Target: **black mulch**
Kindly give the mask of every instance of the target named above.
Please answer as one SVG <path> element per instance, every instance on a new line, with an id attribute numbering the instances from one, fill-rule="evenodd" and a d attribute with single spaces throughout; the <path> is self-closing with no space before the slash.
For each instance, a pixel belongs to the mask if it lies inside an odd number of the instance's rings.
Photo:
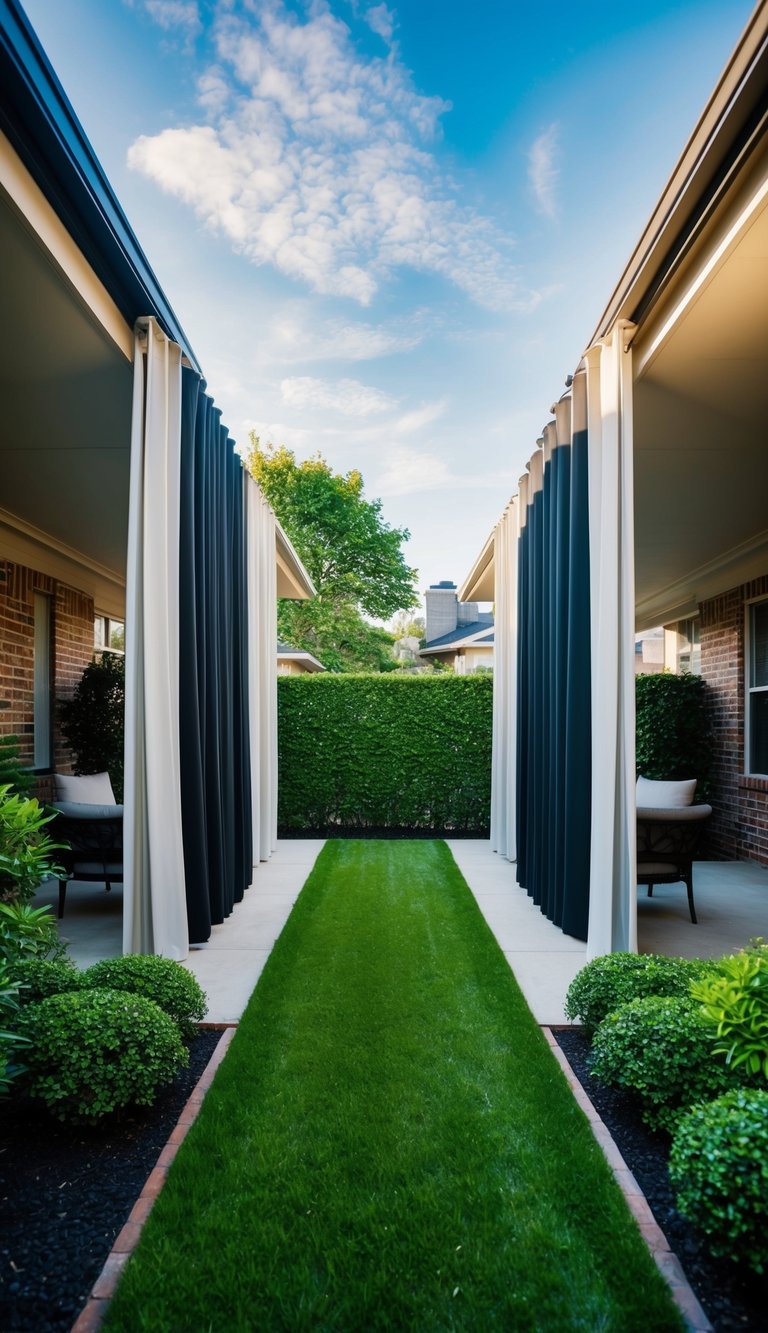
<path id="1" fill-rule="evenodd" d="M 635 1099 L 623 1092 L 603 1086 L 590 1075 L 588 1065 L 589 1044 L 581 1029 L 554 1029 L 554 1035 L 597 1111 L 609 1129 L 621 1153 L 644 1193 L 658 1223 L 681 1263 L 688 1279 L 717 1333 L 730 1333 L 734 1330 L 768 1330 L 768 1277 L 759 1278 L 729 1261 L 712 1259 L 702 1238 L 676 1210 L 667 1168 L 669 1141 L 668 1135 L 653 1132 L 644 1125 Z"/>
<path id="2" fill-rule="evenodd" d="M 191 1045 L 189 1066 L 159 1096 L 154 1106 L 111 1118 L 109 1124 L 87 1129 L 62 1126 L 18 1094 L 0 1105 L 0 1328 L 6 1333 L 50 1333 L 69 1330 L 82 1308 L 114 1242 L 221 1036 L 221 1031 L 202 1030 Z"/>

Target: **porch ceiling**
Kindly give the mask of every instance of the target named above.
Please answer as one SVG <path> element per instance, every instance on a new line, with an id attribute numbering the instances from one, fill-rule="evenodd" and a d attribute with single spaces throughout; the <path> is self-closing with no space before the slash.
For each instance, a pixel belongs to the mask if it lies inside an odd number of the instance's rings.
<path id="1" fill-rule="evenodd" d="M 127 537 L 132 370 L 130 363 L 99 325 L 7 197 L 0 190 L 0 299 L 3 316 L 0 337 L 0 378 L 3 424 L 0 434 L 0 508 L 121 577 L 125 571 Z"/>
<path id="2" fill-rule="evenodd" d="M 696 609 L 697 602 L 764 572 L 768 545 L 768 202 L 765 197 L 709 274 L 702 280 L 705 262 L 713 260 L 715 240 L 683 277 L 675 296 L 636 343 L 635 454 L 636 587 L 639 629 Z"/>

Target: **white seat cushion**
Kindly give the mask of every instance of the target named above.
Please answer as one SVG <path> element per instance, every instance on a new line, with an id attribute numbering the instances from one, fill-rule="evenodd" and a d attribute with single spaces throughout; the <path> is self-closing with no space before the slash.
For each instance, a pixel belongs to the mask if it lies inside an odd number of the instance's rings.
<path id="1" fill-rule="evenodd" d="M 62 801 L 101 805 L 115 805 L 115 800 L 108 772 L 102 773 L 76 776 L 55 774 L 54 778 L 57 800 Z"/>
<path id="2" fill-rule="evenodd" d="M 641 776 L 637 778 L 636 801 L 638 807 L 658 809 L 681 808 L 690 806 L 693 801 L 697 784 L 697 779 L 673 781 L 650 780 Z"/>

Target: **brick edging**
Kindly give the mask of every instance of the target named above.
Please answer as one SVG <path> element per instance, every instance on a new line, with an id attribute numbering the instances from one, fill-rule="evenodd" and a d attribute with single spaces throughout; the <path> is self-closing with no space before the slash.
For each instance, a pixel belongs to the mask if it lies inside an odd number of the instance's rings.
<path id="1" fill-rule="evenodd" d="M 126 1222 L 117 1237 L 84 1307 L 72 1327 L 71 1333 L 96 1333 L 101 1328 L 109 1302 L 114 1294 L 120 1276 L 139 1239 L 142 1229 L 167 1176 L 168 1171 L 180 1145 L 197 1116 L 217 1070 L 235 1034 L 236 1026 L 232 1025 L 225 1029 L 208 1063 L 186 1103 L 170 1136 L 146 1182 Z"/>
<path id="2" fill-rule="evenodd" d="M 655 1219 L 648 1203 L 633 1174 L 627 1166 L 610 1132 L 596 1110 L 555 1038 L 549 1026 L 542 1026 L 542 1031 L 570 1086 L 577 1103 L 586 1116 L 593 1134 L 601 1148 L 661 1274 L 669 1285 L 673 1298 L 685 1321 L 688 1333 L 713 1333 L 712 1326 L 691 1287 L 680 1263 Z"/>

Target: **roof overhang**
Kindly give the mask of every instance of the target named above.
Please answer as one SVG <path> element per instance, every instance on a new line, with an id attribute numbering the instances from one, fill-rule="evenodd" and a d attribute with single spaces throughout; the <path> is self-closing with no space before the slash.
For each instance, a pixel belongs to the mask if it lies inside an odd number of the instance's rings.
<path id="1" fill-rule="evenodd" d="M 429 645 L 419 650 L 419 656 L 431 655 L 448 654 L 467 647 L 493 649 L 494 644 L 485 642 L 488 636 L 494 634 L 494 626 L 490 625 L 484 629 L 464 638 L 457 639 L 449 643 Z"/>
<path id="2" fill-rule="evenodd" d="M 301 665 L 307 673 L 315 673 L 324 672 L 326 669 L 321 662 L 308 652 L 297 650 L 283 650 L 278 647 L 277 654 L 277 662 L 289 662 Z"/>
<path id="3" fill-rule="evenodd" d="M 294 600 L 305 600 L 316 595 L 316 590 L 310 576 L 281 525 L 277 521 L 276 530 L 277 596 Z"/>
<path id="4" fill-rule="evenodd" d="M 458 590 L 458 598 L 459 602 L 476 601 L 495 601 L 495 528 L 489 536 L 465 580 Z"/>

